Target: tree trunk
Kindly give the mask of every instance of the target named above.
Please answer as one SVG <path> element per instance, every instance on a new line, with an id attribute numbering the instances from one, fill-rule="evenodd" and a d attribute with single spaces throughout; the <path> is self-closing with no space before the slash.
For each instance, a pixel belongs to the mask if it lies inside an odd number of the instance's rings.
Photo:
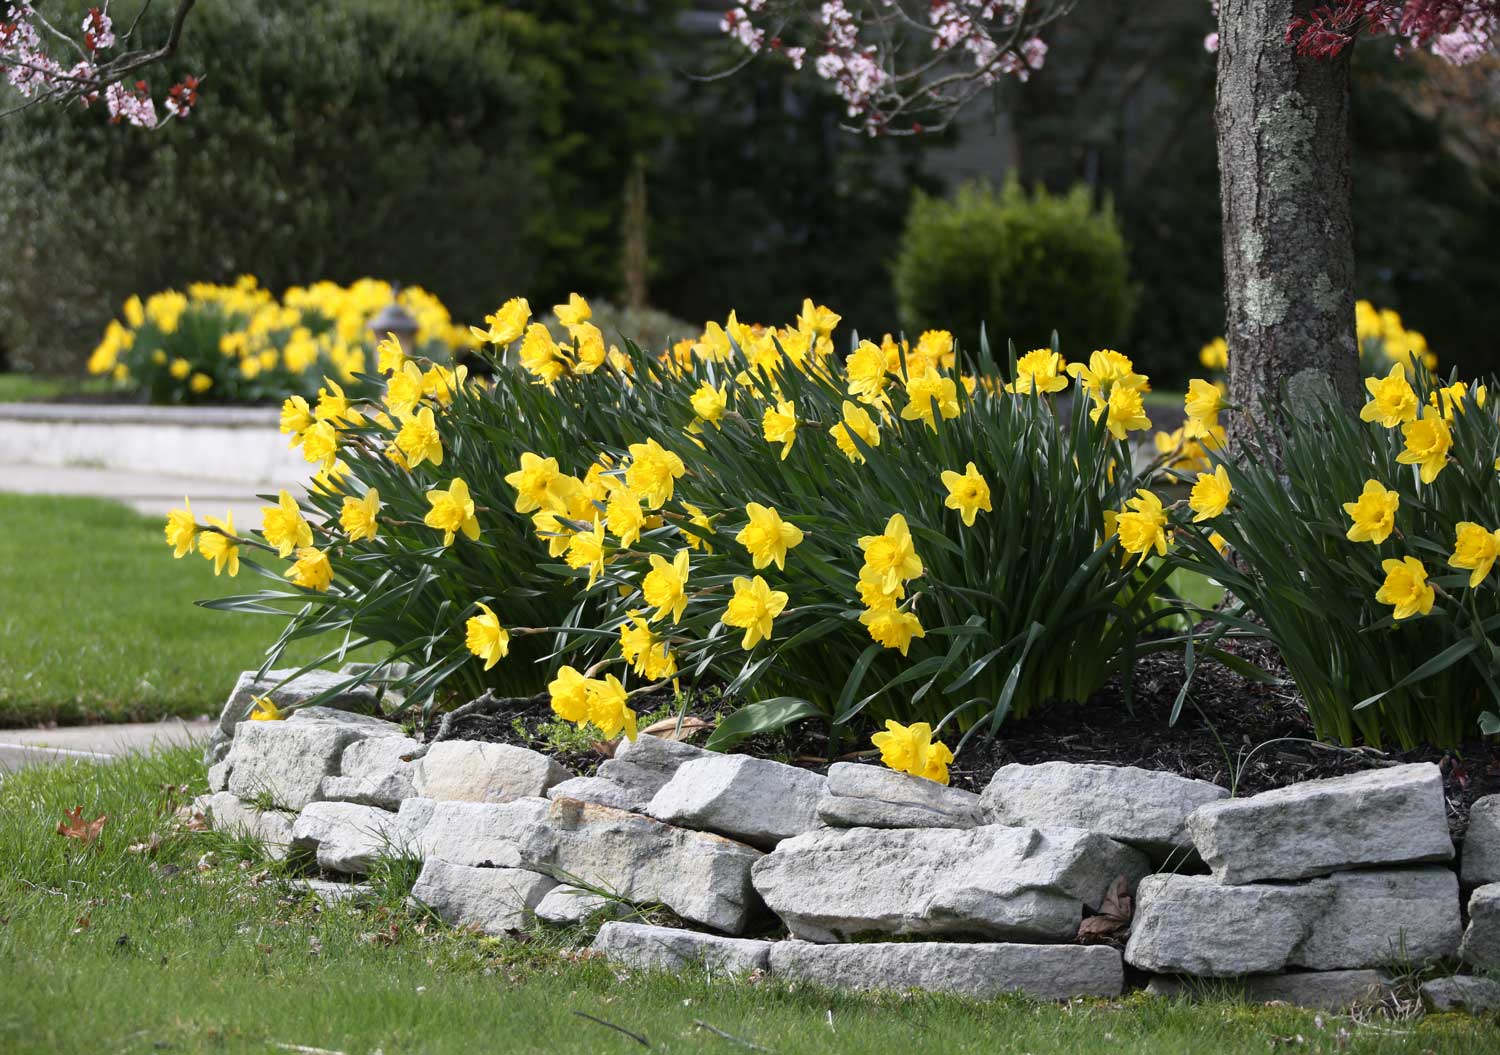
<path id="1" fill-rule="evenodd" d="M 1299 56 L 1284 37 L 1290 21 L 1323 0 L 1221 0 L 1216 113 L 1220 172 L 1230 371 L 1230 400 L 1262 423 L 1265 401 L 1286 398 L 1294 410 L 1310 405 L 1311 397 L 1330 382 L 1338 398 L 1350 406 L 1358 404 L 1360 389 L 1354 325 L 1354 266 L 1350 209 L 1349 142 L 1350 49 L 1330 60 Z M 1231 448 L 1242 451 L 1251 428 L 1238 414 L 1229 418 Z"/>

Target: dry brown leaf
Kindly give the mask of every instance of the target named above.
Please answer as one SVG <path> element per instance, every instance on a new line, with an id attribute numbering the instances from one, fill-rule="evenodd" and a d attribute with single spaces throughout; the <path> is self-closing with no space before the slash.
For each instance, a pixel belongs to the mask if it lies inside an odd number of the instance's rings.
<path id="1" fill-rule="evenodd" d="M 1081 921 L 1076 939 L 1083 944 L 1104 942 L 1119 936 L 1128 928 L 1133 917 L 1133 901 L 1128 891 L 1128 878 L 1121 874 L 1112 882 L 1100 904 L 1099 912 Z"/>
<path id="2" fill-rule="evenodd" d="M 98 839 L 107 820 L 107 815 L 100 815 L 92 821 L 84 821 L 83 816 L 83 806 L 77 806 L 65 812 L 65 820 L 58 823 L 55 833 L 66 838 L 77 840 L 86 846 L 92 844 Z"/>
<path id="3" fill-rule="evenodd" d="M 699 717 L 690 716 L 682 718 L 680 728 L 677 718 L 670 718 L 654 723 L 639 732 L 666 739 L 684 741 L 700 733 L 707 732 L 715 728 L 715 724 Z"/>

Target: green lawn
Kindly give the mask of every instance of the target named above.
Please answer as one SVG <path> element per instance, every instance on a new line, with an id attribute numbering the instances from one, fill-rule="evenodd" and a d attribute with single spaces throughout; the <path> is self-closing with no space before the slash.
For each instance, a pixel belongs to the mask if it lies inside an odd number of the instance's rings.
<path id="1" fill-rule="evenodd" d="M 1060 1006 L 1009 999 L 981 1003 L 937 997 L 836 995 L 767 981 L 712 984 L 698 971 L 669 976 L 624 970 L 564 952 L 580 933 L 533 936 L 528 942 L 499 941 L 447 930 L 401 905 L 410 872 L 383 879 L 380 906 L 323 910 L 237 846 L 211 833 L 171 832 L 171 803 L 202 789 L 201 767 L 191 750 L 103 765 L 28 769 L 5 778 L 0 841 L 0 1051 L 15 1055 L 173 1052 L 256 1053 L 317 1049 L 351 1055 L 495 1052 L 641 1052 L 641 1044 L 579 1015 L 594 1016 L 644 1036 L 654 1050 L 685 1052 L 888 1052 L 1256 1055 L 1272 1052 L 1500 1053 L 1496 1023 L 1440 1015 L 1419 1021 L 1363 1020 L 1222 1002 L 1196 1006 L 1141 996 Z M 65 808 L 109 817 L 91 849 L 54 834 Z M 698 1025 L 700 1021 L 740 1039 L 730 1041 Z"/>
<path id="2" fill-rule="evenodd" d="M 238 579 L 214 578 L 211 565 L 196 554 L 174 561 L 158 519 L 142 517 L 118 504 L 99 499 L 0 495 L 0 728 L 44 722 L 126 721 L 217 712 L 241 670 L 256 668 L 284 624 L 278 619 L 196 608 L 193 600 L 258 589 L 257 577 L 245 570 Z M 306 663 L 337 642 L 302 642 L 288 653 L 292 660 Z"/>
<path id="3" fill-rule="evenodd" d="M 110 391 L 110 382 L 104 378 L 86 378 L 18 373 L 0 373 L 0 402 L 24 402 L 53 400 L 72 395 L 91 395 Z"/>

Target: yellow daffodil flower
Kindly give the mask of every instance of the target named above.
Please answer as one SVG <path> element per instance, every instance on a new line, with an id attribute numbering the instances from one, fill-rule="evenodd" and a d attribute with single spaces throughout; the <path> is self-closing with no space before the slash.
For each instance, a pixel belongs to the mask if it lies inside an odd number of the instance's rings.
<path id="1" fill-rule="evenodd" d="M 911 639 L 925 637 L 925 631 L 915 613 L 902 611 L 894 606 L 869 609 L 860 615 L 860 622 L 867 627 L 872 639 L 886 648 L 898 649 L 906 657 Z"/>
<path id="2" fill-rule="evenodd" d="M 1014 394 L 1040 394 L 1060 392 L 1068 386 L 1062 355 L 1050 349 L 1035 349 L 1018 358 L 1015 381 L 1003 387 L 1006 392 Z"/>
<path id="3" fill-rule="evenodd" d="M 1411 556 L 1407 556 L 1399 560 L 1387 559 L 1381 562 L 1386 575 L 1385 581 L 1376 594 L 1376 602 L 1393 605 L 1393 618 L 1399 621 L 1418 614 L 1423 615 L 1429 614 L 1436 598 L 1434 590 L 1427 582 L 1427 573 L 1421 561 Z"/>
<path id="4" fill-rule="evenodd" d="M 517 512 L 523 514 L 545 509 L 560 513 L 567 513 L 567 485 L 562 482 L 564 478 L 554 457 L 543 457 L 530 452 L 522 452 L 520 462 L 520 468 L 504 477 L 504 481 L 517 491 L 515 506 Z"/>
<path id="5" fill-rule="evenodd" d="M 920 722 L 905 726 L 893 720 L 886 720 L 886 731 L 871 735 L 872 744 L 880 750 L 882 763 L 892 769 L 946 785 L 949 781 L 948 765 L 955 759 L 951 751 L 944 743 L 932 741 L 932 729 L 928 723 Z"/>
<path id="6" fill-rule="evenodd" d="M 722 619 L 724 625 L 744 629 L 741 647 L 748 651 L 761 641 L 771 639 L 774 619 L 786 608 L 789 598 L 786 592 L 772 590 L 761 576 L 757 575 L 752 579 L 740 576 L 733 578 L 734 591 Z"/>
<path id="7" fill-rule="evenodd" d="M 370 488 L 362 498 L 346 497 L 343 502 L 340 520 L 341 525 L 351 541 L 371 540 L 377 537 L 379 530 L 377 516 L 382 506 L 378 489 Z"/>
<path id="8" fill-rule="evenodd" d="M 903 420 L 920 420 L 936 432 L 934 409 L 945 420 L 957 417 L 960 412 L 955 381 L 933 370 L 929 370 L 919 375 L 908 378 L 906 389 L 909 401 L 900 413 Z"/>
<path id="9" fill-rule="evenodd" d="M 199 539 L 199 552 L 214 564 L 214 573 L 217 578 L 226 567 L 231 578 L 237 576 L 240 564 L 239 547 L 235 540 L 235 529 L 231 509 L 222 520 L 211 517 L 205 518 L 209 526 L 219 530 L 213 531 L 204 530 Z"/>
<path id="10" fill-rule="evenodd" d="M 865 567 L 875 576 L 879 576 L 887 593 L 893 593 L 900 583 L 920 577 L 923 573 L 923 564 L 916 552 L 907 522 L 902 514 L 891 515 L 881 534 L 861 537 L 857 542 L 864 553 Z"/>
<path id="11" fill-rule="evenodd" d="M 440 467 L 444 457 L 444 450 L 431 407 L 423 407 L 415 413 L 405 418 L 395 440 L 396 445 L 410 468 L 415 468 L 425 462 Z"/>
<path id="12" fill-rule="evenodd" d="M 1221 464 L 1212 472 L 1200 473 L 1190 493 L 1189 508 L 1196 514 L 1192 521 L 1196 523 L 1215 518 L 1223 513 L 1228 506 L 1232 492 L 1232 485 L 1225 466 Z"/>
<path id="13" fill-rule="evenodd" d="M 948 493 L 944 503 L 947 508 L 959 511 L 965 526 L 972 526 L 979 511 L 992 512 L 990 488 L 986 480 L 978 471 L 975 463 L 970 461 L 963 474 L 948 469 L 940 474 L 940 478 Z"/>
<path id="14" fill-rule="evenodd" d="M 655 553 L 649 556 L 650 569 L 642 582 L 642 592 L 645 602 L 656 609 L 653 619 L 660 619 L 670 612 L 674 624 L 680 621 L 688 601 L 686 587 L 690 573 L 690 551 L 685 548 L 678 552 L 671 563 Z"/>
<path id="15" fill-rule="evenodd" d="M 571 666 L 564 665 L 559 669 L 557 677 L 548 684 L 551 710 L 564 720 L 581 724 L 588 721 L 588 688 L 591 681 Z"/>
<path id="16" fill-rule="evenodd" d="M 1431 483 L 1446 465 L 1452 441 L 1449 425 L 1435 408 L 1424 407 L 1420 418 L 1401 425 L 1405 449 L 1396 456 L 1399 463 L 1419 465 L 1419 477 L 1423 483 Z"/>
<path id="17" fill-rule="evenodd" d="M 1403 366 L 1399 363 L 1393 366 L 1385 378 L 1370 377 L 1365 379 L 1365 385 L 1372 398 L 1361 408 L 1360 419 L 1367 422 L 1374 421 L 1389 429 L 1417 419 L 1418 402 L 1416 394 L 1406 377 Z"/>
<path id="18" fill-rule="evenodd" d="M 702 421 L 718 426 L 727 408 L 727 389 L 723 384 L 716 388 L 705 380 L 689 399 L 695 414 Z"/>
<path id="19" fill-rule="evenodd" d="M 774 562 L 778 569 L 784 570 L 787 552 L 801 543 L 804 537 L 803 531 L 794 525 L 783 521 L 777 509 L 750 502 L 745 509 L 750 522 L 735 536 L 735 541 L 743 545 L 752 557 L 753 566 L 757 571 Z"/>
<path id="20" fill-rule="evenodd" d="M 437 488 L 427 492 L 425 496 L 431 507 L 424 517 L 424 525 L 444 532 L 444 546 L 451 546 L 459 532 L 471 540 L 477 540 L 481 530 L 475 513 L 475 505 L 465 480 L 455 477 L 446 491 Z"/>
<path id="21" fill-rule="evenodd" d="M 507 300 L 495 313 L 484 317 L 488 328 L 470 327 L 471 331 L 476 338 L 503 348 L 513 342 L 522 335 L 531 316 L 531 309 L 525 298 L 516 297 Z"/>
<path id="22" fill-rule="evenodd" d="M 851 438 L 856 436 L 869 447 L 879 447 L 880 435 L 878 426 L 870 414 L 861 406 L 846 400 L 841 405 L 842 421 L 831 427 L 829 431 L 839 449 L 852 462 L 865 463 L 864 455 Z"/>
<path id="23" fill-rule="evenodd" d="M 569 540 L 565 560 L 569 567 L 576 569 L 589 568 L 588 586 L 592 586 L 603 570 L 606 562 L 605 537 L 605 526 L 601 518 L 596 516 L 591 529 L 575 532 Z"/>
<path id="24" fill-rule="evenodd" d="M 628 548 L 636 542 L 645 524 L 646 519 L 638 497 L 630 491 L 620 490 L 607 502 L 605 518 L 609 531 L 617 537 L 622 548 Z"/>
<path id="25" fill-rule="evenodd" d="M 1471 571 L 1469 583 L 1470 588 L 1476 587 L 1486 578 L 1500 553 L 1500 530 L 1492 531 L 1476 523 L 1465 521 L 1457 524 L 1454 551 L 1447 563 L 1451 567 Z"/>
<path id="26" fill-rule="evenodd" d="M 774 407 L 769 407 L 765 410 L 762 421 L 764 439 L 769 443 L 782 443 L 781 460 L 786 459 L 795 441 L 797 424 L 795 406 L 790 401 L 781 401 Z"/>
<path id="27" fill-rule="evenodd" d="M 1145 412 L 1141 389 L 1117 383 L 1109 389 L 1107 397 L 1094 399 L 1094 406 L 1090 413 L 1090 419 L 1096 422 L 1108 411 L 1107 424 L 1108 431 L 1117 440 L 1125 440 L 1129 431 L 1149 429 L 1152 425 Z"/>
<path id="28" fill-rule="evenodd" d="M 623 733 L 628 740 L 635 741 L 637 734 L 637 715 L 628 705 L 628 694 L 617 677 L 610 673 L 604 680 L 592 680 L 587 687 L 587 700 L 589 720 L 607 738 L 613 738 Z"/>
<path id="29" fill-rule="evenodd" d="M 271 721 L 284 720 L 285 713 L 279 709 L 269 696 L 258 696 L 252 698 L 253 707 L 248 717 L 252 721 Z"/>
<path id="30" fill-rule="evenodd" d="M 296 549 L 296 560 L 291 569 L 286 572 L 286 577 L 292 581 L 294 585 L 319 592 L 326 591 L 333 577 L 332 567 L 326 553 L 314 547 L 308 546 Z"/>
<path id="31" fill-rule="evenodd" d="M 1358 542 L 1368 541 L 1377 545 L 1384 542 L 1394 530 L 1394 518 L 1400 504 L 1399 494 L 1384 487 L 1378 480 L 1367 479 L 1361 494 L 1355 501 L 1343 504 L 1342 508 L 1353 521 L 1345 536 L 1351 541 Z"/>
<path id="32" fill-rule="evenodd" d="M 470 617 L 466 623 L 466 647 L 472 653 L 485 661 L 484 670 L 488 671 L 508 654 L 510 639 L 508 631 L 501 625 L 497 615 L 485 604 L 481 602 L 476 605 L 483 611 L 481 615 Z"/>
<path id="33" fill-rule="evenodd" d="M 1165 555 L 1167 548 L 1166 526 L 1168 519 L 1159 498 L 1148 490 L 1137 490 L 1136 497 L 1127 500 L 1126 510 L 1119 513 L 1115 521 L 1115 530 L 1119 537 L 1121 546 L 1129 554 L 1137 554 L 1139 564 L 1154 547 L 1159 555 Z"/>
<path id="34" fill-rule="evenodd" d="M 262 534 L 268 543 L 276 548 L 279 556 L 285 558 L 291 555 L 295 549 L 311 547 L 313 540 L 311 527 L 303 516 L 297 503 L 286 490 L 280 490 L 277 506 L 262 508 Z"/>
<path id="35" fill-rule="evenodd" d="M 592 313 L 590 305 L 582 296 L 575 292 L 570 294 L 568 302 L 564 304 L 554 305 L 553 311 L 559 322 L 566 328 L 570 329 L 590 320 Z"/>
<path id="36" fill-rule="evenodd" d="M 635 672 L 650 680 L 656 680 L 676 673 L 676 662 L 665 639 L 653 631 L 638 610 L 631 609 L 626 620 L 619 628 L 620 647 L 622 656 Z"/>
<path id="37" fill-rule="evenodd" d="M 678 455 L 664 448 L 653 438 L 644 443 L 631 444 L 628 449 L 631 459 L 625 475 L 626 486 L 652 510 L 659 508 L 672 497 L 675 481 L 685 473 L 685 465 Z"/>
<path id="38" fill-rule="evenodd" d="M 189 499 L 184 497 L 184 508 L 170 510 L 164 529 L 166 541 L 174 550 L 174 558 L 180 559 L 194 550 L 196 541 L 197 528 Z"/>

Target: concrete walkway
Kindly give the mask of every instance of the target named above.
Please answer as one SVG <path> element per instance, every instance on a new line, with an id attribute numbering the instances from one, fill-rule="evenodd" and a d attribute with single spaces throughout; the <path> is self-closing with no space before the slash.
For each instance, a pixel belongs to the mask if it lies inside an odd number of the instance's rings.
<path id="1" fill-rule="evenodd" d="M 256 486 L 210 479 L 72 466 L 63 467 L 11 464 L 0 467 L 0 491 L 25 494 L 85 496 L 115 499 L 148 516 L 164 517 L 170 509 L 182 507 L 184 496 L 189 497 L 200 520 L 205 516 L 222 517 L 226 509 L 232 510 L 237 528 L 257 528 L 260 524 L 260 509 L 265 505 L 254 498 L 257 493 L 274 493 L 283 486 L 296 496 L 301 494 L 303 482 L 289 479 L 276 484 Z"/>
<path id="2" fill-rule="evenodd" d="M 41 764 L 79 759 L 107 762 L 125 754 L 143 752 L 159 747 L 199 743 L 207 739 L 215 724 L 210 718 L 190 721 L 173 719 L 161 722 L 62 727 L 49 729 L 24 729 L 0 730 L 0 773 L 29 764 Z"/>

